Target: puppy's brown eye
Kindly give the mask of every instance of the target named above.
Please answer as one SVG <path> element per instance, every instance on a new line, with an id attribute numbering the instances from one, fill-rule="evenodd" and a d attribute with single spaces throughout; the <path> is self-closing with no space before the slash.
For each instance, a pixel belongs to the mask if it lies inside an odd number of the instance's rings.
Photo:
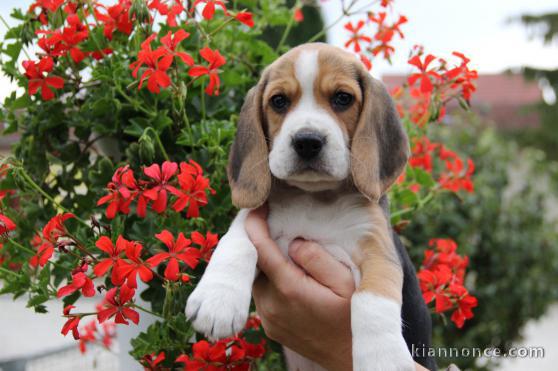
<path id="1" fill-rule="evenodd" d="M 334 94 L 331 99 L 331 103 L 334 109 L 340 111 L 344 111 L 342 110 L 348 109 L 353 102 L 354 98 L 351 94 L 345 92 L 339 91 Z"/>
<path id="2" fill-rule="evenodd" d="M 283 94 L 277 94 L 273 96 L 272 96 L 270 100 L 270 104 L 275 111 L 279 113 L 284 113 L 288 107 L 289 103 L 290 103 L 288 98 Z"/>

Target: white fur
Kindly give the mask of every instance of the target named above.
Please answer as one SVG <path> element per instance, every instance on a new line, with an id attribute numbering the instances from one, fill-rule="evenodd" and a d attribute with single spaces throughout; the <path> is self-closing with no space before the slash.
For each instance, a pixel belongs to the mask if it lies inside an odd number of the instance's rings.
<path id="1" fill-rule="evenodd" d="M 363 202 L 364 197 L 356 194 L 341 196 L 334 202 L 323 202 L 317 201 L 308 194 L 303 194 L 294 197 L 290 197 L 288 201 L 271 199 L 269 203 L 270 209 L 268 220 L 271 236 L 287 256 L 290 243 L 297 238 L 301 238 L 318 242 L 327 251 L 338 260 L 351 268 L 357 287 L 360 281 L 360 273 L 352 259 L 354 253 L 358 246 L 358 241 L 372 230 L 370 215 Z"/>
<path id="2" fill-rule="evenodd" d="M 256 274 L 257 252 L 247 235 L 243 224 L 249 211 L 245 209 L 239 212 L 228 231 L 221 239 L 202 278 L 196 288 L 188 298 L 186 309 L 186 316 L 193 321 L 193 325 L 196 330 L 212 338 L 223 338 L 239 332 L 245 325 L 249 311 L 251 296 L 252 284 Z"/>
<path id="3" fill-rule="evenodd" d="M 313 51 L 302 51 L 295 63 L 295 76 L 301 88 L 301 97 L 298 103 L 286 116 L 278 135 L 274 138 L 269 156 L 270 169 L 273 175 L 280 179 L 288 179 L 296 169 L 297 154 L 292 146 L 292 138 L 300 130 L 312 130 L 320 133 L 325 136 L 326 142 L 321 155 L 321 163 L 330 180 L 342 180 L 348 177 L 350 167 L 349 160 L 348 139 L 337 123 L 335 118 L 318 104 L 314 96 L 314 84 L 319 71 L 318 58 L 318 50 Z"/>
<path id="4" fill-rule="evenodd" d="M 356 292 L 351 299 L 351 322 L 353 341 L 353 371 L 410 371 L 415 370 L 414 363 L 402 334 L 401 309 L 399 304 L 389 299 L 367 292 Z"/>

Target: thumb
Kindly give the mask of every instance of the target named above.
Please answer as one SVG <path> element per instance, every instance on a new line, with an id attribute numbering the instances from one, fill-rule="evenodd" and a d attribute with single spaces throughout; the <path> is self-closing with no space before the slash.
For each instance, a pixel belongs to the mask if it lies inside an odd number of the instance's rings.
<path id="1" fill-rule="evenodd" d="M 337 260 L 331 255 L 321 246 L 317 243 L 313 241 L 307 241 L 298 239 L 293 242 L 289 248 L 289 254 L 293 261 L 302 268 L 319 283 L 329 288 L 338 295 L 344 298 L 350 298 L 355 290 L 355 286 L 353 276 L 349 268 Z"/>

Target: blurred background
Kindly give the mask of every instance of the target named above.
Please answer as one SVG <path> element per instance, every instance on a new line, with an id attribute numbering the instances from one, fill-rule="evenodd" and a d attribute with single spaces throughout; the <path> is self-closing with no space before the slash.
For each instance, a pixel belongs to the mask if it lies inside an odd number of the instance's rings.
<path id="1" fill-rule="evenodd" d="M 477 91 L 472 100 L 473 116 L 450 110 L 438 135 L 448 144 L 469 154 L 476 163 L 475 193 L 460 199 L 449 196 L 435 208 L 420 211 L 411 227 L 405 230 L 403 237 L 417 244 L 435 235 L 452 235 L 471 258 L 470 275 L 476 282 L 479 305 L 466 331 L 455 330 L 437 334 L 437 341 L 463 347 L 509 346 L 531 346 L 545 348 L 545 358 L 505 359 L 493 366 L 481 358 L 474 367 L 480 369 L 484 366 L 494 370 L 555 370 L 558 363 L 558 272 L 558 166 L 558 38 L 558 5 L 555 0 L 536 0 L 481 1 L 397 0 L 397 7 L 410 21 L 403 29 L 406 37 L 400 50 L 410 50 L 414 44 L 426 43 L 429 53 L 445 56 L 458 49 L 472 60 L 471 67 L 479 71 Z M 10 297 L 0 296 L 0 370 L 62 370 L 60 358 L 80 359 L 83 370 L 97 365 L 102 370 L 116 369 L 115 355 L 96 349 L 82 359 L 73 340 L 58 335 L 63 320 L 59 315 L 59 308 L 40 316 L 24 308 L 25 300 L 13 302 Z M 410 69 L 407 56 L 396 54 L 391 63 L 373 61 L 372 73 L 391 87 L 400 85 Z M 11 25 L 9 14 L 14 7 L 27 9 L 31 0 L 2 0 L 0 4 L 0 16 Z M 340 8 L 338 1 L 321 1 L 323 22 L 326 26 L 339 16 Z M 328 30 L 327 41 L 342 47 L 347 37 L 342 24 Z M 8 95 L 15 87 L 4 77 L 0 75 L 0 100 Z M 0 137 L 0 154 L 6 154 L 17 135 Z M 0 26 L 0 37 L 6 29 Z"/>

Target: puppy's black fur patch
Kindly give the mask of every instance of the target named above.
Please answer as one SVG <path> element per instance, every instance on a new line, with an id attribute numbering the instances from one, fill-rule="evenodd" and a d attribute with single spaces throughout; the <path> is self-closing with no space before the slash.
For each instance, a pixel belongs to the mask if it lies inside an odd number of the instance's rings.
<path id="1" fill-rule="evenodd" d="M 413 356 L 414 361 L 432 371 L 437 371 L 436 360 L 432 357 L 413 354 L 412 348 L 419 349 L 427 349 L 431 347 L 432 339 L 432 322 L 430 312 L 422 296 L 415 268 L 404 246 L 396 232 L 392 230 L 392 236 L 401 264 L 404 276 L 402 295 L 402 313 L 403 335 L 409 350 Z M 388 221 L 390 220 L 389 211 L 389 204 L 387 196 L 383 195 L 379 202 Z"/>

